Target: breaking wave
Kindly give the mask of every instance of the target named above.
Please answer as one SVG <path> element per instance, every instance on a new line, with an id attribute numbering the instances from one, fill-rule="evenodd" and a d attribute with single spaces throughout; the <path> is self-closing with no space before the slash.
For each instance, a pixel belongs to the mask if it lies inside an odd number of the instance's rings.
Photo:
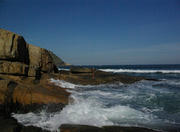
<path id="1" fill-rule="evenodd" d="M 180 74 L 180 70 L 145 70 L 131 69 L 99 69 L 99 70 L 107 72 L 120 73 L 126 73 L 124 72 L 133 73 L 168 73 L 166 74 L 171 73 L 176 73 Z"/>

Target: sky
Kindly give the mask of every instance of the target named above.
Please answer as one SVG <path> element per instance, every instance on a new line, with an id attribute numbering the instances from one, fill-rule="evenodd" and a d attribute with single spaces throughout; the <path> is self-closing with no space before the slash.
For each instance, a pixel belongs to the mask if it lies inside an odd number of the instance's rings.
<path id="1" fill-rule="evenodd" d="M 45 48 L 52 51 L 66 62 L 75 65 L 115 65 L 138 64 L 180 64 L 180 0 L 0 0 L 0 28 L 6 29 L 24 36 L 26 42 Z"/>

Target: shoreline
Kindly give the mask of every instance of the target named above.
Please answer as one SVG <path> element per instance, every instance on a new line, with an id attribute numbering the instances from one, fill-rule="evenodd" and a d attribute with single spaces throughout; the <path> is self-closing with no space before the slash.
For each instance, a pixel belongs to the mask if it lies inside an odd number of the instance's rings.
<path id="1" fill-rule="evenodd" d="M 114 83 L 132 84 L 139 81 L 143 80 L 156 81 L 160 81 L 157 79 L 149 78 L 133 76 L 126 75 L 100 71 L 93 68 L 79 67 L 73 67 L 68 71 L 58 71 L 58 66 L 56 66 L 60 64 L 64 65 L 67 64 L 50 51 L 46 49 L 35 46 L 27 43 L 23 37 L 19 35 L 9 31 L 0 28 L 0 40 L 1 44 L 0 49 L 0 127 L 2 132 L 49 132 L 43 129 L 33 126 L 24 126 L 16 121 L 17 120 L 12 117 L 12 113 L 20 113 L 37 112 L 38 110 L 42 110 L 45 106 L 49 106 L 49 111 L 59 111 L 66 107 L 69 103 L 70 92 L 67 92 L 68 87 L 66 88 L 62 88 L 50 82 L 51 78 L 62 80 L 75 84 L 86 85 L 115 84 Z M 135 131 L 137 130 L 143 132 L 152 132 L 153 130 L 144 128 L 130 127 L 105 126 L 102 128 L 91 126 L 66 124 L 66 125 L 59 126 L 62 131 L 67 132 L 86 132 L 94 130 L 98 130 L 100 132 L 120 132 L 118 131 L 127 132 Z M 167 130 L 170 132 L 176 132 L 176 130 Z"/>
<path id="2" fill-rule="evenodd" d="M 6 76 L 8 77 L 0 75 L 2 80 L 6 78 L 7 79 L 8 78 L 15 79 L 18 84 L 24 83 L 26 85 L 30 85 L 36 88 L 43 85 L 44 87 L 52 89 L 53 88 L 64 90 L 68 93 L 68 95 L 65 100 L 69 100 L 70 93 L 69 93 L 65 90 L 69 88 L 62 88 L 56 85 L 49 81 L 50 78 L 61 79 L 66 81 L 70 80 L 72 84 L 73 83 L 84 85 L 92 85 L 105 84 L 119 82 L 118 79 L 122 79 L 125 82 L 131 83 L 135 81 L 140 81 L 142 78 L 133 77 L 121 75 L 115 76 L 113 76 L 117 74 L 111 73 L 101 72 L 101 71 L 96 73 L 95 78 L 96 79 L 92 79 L 92 74 L 90 73 L 83 73 L 73 74 L 69 72 L 65 71 L 64 72 L 60 72 L 60 74 L 44 74 L 39 82 L 38 83 L 37 81 L 35 85 L 32 85 L 30 79 L 27 78 L 22 80 L 18 77 Z M 48 104 L 29 104 L 25 105 L 24 105 L 21 107 L 13 106 L 14 109 L 16 107 L 20 113 L 26 113 L 32 111 L 36 111 L 43 108 L 43 106 L 45 106 Z M 44 132 L 48 131 L 37 127 L 33 126 L 26 127 L 21 125 L 21 124 L 17 122 L 17 120 L 12 117 L 7 117 L 7 119 L 10 122 L 14 122 L 12 126 L 13 127 L 15 127 L 15 129 L 27 129 L 30 127 L 34 132 L 34 129 L 40 130 L 40 131 Z M 79 127 L 78 125 L 74 127 L 77 129 L 77 132 L 82 129 L 87 131 L 92 129 L 93 127 L 94 126 L 89 126 L 84 128 L 84 125 L 80 125 Z M 64 132 L 64 129 L 68 129 L 68 130 L 73 132 L 75 131 L 71 130 L 74 126 L 69 124 L 68 127 L 65 128 L 61 126 L 59 126 Z M 103 132 L 111 132 L 111 130 L 104 130 L 102 126 L 102 128 L 97 127 L 97 129 L 101 130 Z M 137 127 L 139 128 L 134 128 L 128 127 L 128 128 L 133 130 L 138 129 L 143 131 L 144 129 L 145 128 Z M 61 110 L 68 105 L 68 101 L 65 105 L 63 104 L 58 110 L 62 109 Z M 116 128 L 119 132 L 122 128 L 123 131 L 124 127 L 120 127 Z M 150 129 L 145 129 L 145 131 L 152 132 L 150 131 L 156 132 Z M 131 79 L 134 78 L 134 80 L 128 81 L 127 80 Z M 51 107 L 53 106 L 51 102 L 50 104 L 51 104 L 50 108 Z M 57 106 L 57 103 L 55 103 L 54 106 Z M 118 77 L 117 78 L 116 80 L 114 77 Z M 8 107 L 13 107 L 11 106 L 5 106 Z M 111 77 L 113 77 L 113 78 L 112 80 Z M 25 87 L 24 84 L 23 87 Z M 6 117 L 4 117 L 5 118 L 6 120 Z M 118 126 L 113 126 L 116 127 Z M 17 131 L 12 131 L 15 132 Z"/>

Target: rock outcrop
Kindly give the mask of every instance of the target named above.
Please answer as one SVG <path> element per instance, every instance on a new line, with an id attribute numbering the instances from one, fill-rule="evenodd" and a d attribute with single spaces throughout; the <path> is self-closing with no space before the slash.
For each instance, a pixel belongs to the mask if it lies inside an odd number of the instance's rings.
<path id="1" fill-rule="evenodd" d="M 56 66 L 51 55 L 48 50 L 42 48 L 29 44 L 28 43 L 29 59 L 29 70 L 28 75 L 31 76 L 35 76 L 35 75 L 39 76 L 40 72 L 49 73 L 53 72 L 57 72 L 58 71 Z"/>
<path id="2" fill-rule="evenodd" d="M 32 106 L 47 104 L 59 104 L 63 107 L 64 105 L 68 103 L 68 99 L 69 93 L 59 87 L 55 86 L 48 81 L 58 71 L 50 52 L 47 50 L 27 43 L 22 36 L 16 34 L 6 30 L 0 29 L 0 113 L 9 114 L 17 109 L 21 108 L 28 108 L 28 110 Z"/>
<path id="3" fill-rule="evenodd" d="M 52 73 L 57 72 L 57 68 L 55 64 L 51 54 L 48 50 L 29 44 L 27 44 L 23 37 L 12 32 L 1 29 L 0 30 L 0 73 L 2 74 L 17 75 L 33 77 L 39 77 L 41 73 L 41 72 L 46 73 Z"/>

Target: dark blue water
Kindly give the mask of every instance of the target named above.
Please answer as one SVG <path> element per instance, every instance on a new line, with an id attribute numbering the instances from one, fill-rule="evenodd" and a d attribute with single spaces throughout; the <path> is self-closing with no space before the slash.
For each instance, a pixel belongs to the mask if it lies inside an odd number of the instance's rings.
<path id="1" fill-rule="evenodd" d="M 88 86 L 77 85 L 66 82 L 62 80 L 52 80 L 52 82 L 62 87 L 67 87 L 73 89 L 68 91 L 71 92 L 71 97 L 75 101 L 68 105 L 61 111 L 54 113 L 48 113 L 45 111 L 38 113 L 18 114 L 14 115 L 20 122 L 26 125 L 33 125 L 41 127 L 53 131 L 57 129 L 61 124 L 65 123 L 82 124 L 98 126 L 110 125 L 131 126 L 137 126 L 144 127 L 166 131 L 180 131 L 180 65 L 121 65 L 116 66 L 85 66 L 108 72 L 112 72 L 116 74 L 125 74 L 133 76 L 143 76 L 151 78 L 159 79 L 161 81 L 145 81 L 145 80 L 131 84 L 111 84 L 92 86 L 88 85 Z M 67 69 L 70 67 L 63 67 L 63 69 Z"/>

